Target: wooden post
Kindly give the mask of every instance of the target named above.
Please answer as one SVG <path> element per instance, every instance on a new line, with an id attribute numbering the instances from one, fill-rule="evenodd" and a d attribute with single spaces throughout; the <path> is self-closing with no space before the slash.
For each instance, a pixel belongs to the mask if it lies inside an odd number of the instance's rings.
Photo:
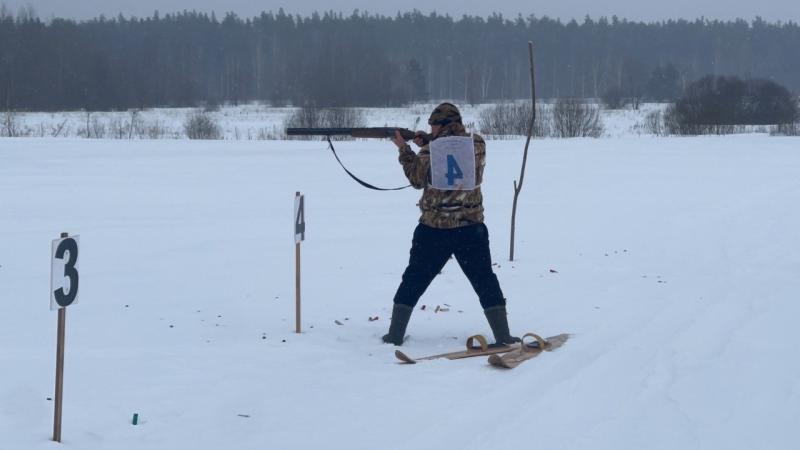
<path id="1" fill-rule="evenodd" d="M 531 119 L 529 124 L 527 138 L 524 150 L 521 172 L 519 182 L 514 181 L 514 192 L 511 222 L 510 245 L 510 253 L 509 260 L 514 262 L 515 234 L 515 225 L 518 197 L 521 191 L 524 178 L 529 147 L 532 137 L 536 115 L 536 107 L 535 80 L 533 50 L 533 42 L 529 41 L 528 46 L 529 52 L 531 91 L 532 113 Z"/>
<path id="2" fill-rule="evenodd" d="M 57 341 L 56 378 L 55 384 L 54 423 L 53 436 L 52 440 L 60 443 L 61 441 L 63 394 L 63 373 L 64 365 L 65 343 L 66 308 L 61 306 L 58 310 Z M 69 233 L 61 233 L 61 238 L 67 238 Z"/>
<path id="3" fill-rule="evenodd" d="M 296 272 L 296 281 L 295 285 L 296 291 L 296 333 L 301 333 L 301 265 L 300 261 L 301 257 L 300 248 L 300 241 L 296 241 L 295 250 L 295 256 L 296 262 L 295 266 Z M 301 196 L 300 192 L 296 192 L 296 198 Z"/>
<path id="4" fill-rule="evenodd" d="M 296 259 L 296 333 L 301 333 L 301 296 L 300 292 L 301 288 L 300 259 L 300 243 L 296 243 L 295 253 Z"/>
<path id="5" fill-rule="evenodd" d="M 56 369 L 55 400 L 53 440 L 54 441 L 61 442 L 63 384 L 63 377 L 65 341 L 65 324 L 66 308 L 62 307 L 58 309 L 57 351 Z"/>

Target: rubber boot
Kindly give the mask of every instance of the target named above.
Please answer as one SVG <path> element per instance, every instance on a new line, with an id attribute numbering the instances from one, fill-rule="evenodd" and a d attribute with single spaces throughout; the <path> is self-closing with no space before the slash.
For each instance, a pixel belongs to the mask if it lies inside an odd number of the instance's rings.
<path id="1" fill-rule="evenodd" d="M 510 344 L 517 342 L 522 342 L 519 338 L 511 336 L 507 319 L 507 314 L 506 307 L 502 305 L 486 308 L 484 311 L 486 317 L 494 335 L 497 345 Z"/>
<path id="2" fill-rule="evenodd" d="M 384 343 L 390 343 L 400 347 L 403 343 L 406 329 L 413 311 L 413 308 L 407 305 L 401 304 L 394 304 L 390 326 L 388 334 L 387 334 L 382 337 Z"/>

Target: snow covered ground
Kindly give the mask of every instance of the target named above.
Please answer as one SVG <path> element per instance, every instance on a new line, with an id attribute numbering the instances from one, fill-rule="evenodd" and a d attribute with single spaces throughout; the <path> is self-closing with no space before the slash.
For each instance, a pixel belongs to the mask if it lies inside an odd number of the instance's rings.
<path id="1" fill-rule="evenodd" d="M 506 372 L 489 367 L 484 358 L 398 366 L 391 347 L 381 344 L 417 217 L 417 190 L 382 193 L 365 190 L 347 178 L 321 142 L 43 139 L 0 139 L 0 449 L 398 449 L 793 449 L 800 445 L 800 358 L 791 332 L 800 313 L 800 211 L 800 140 L 756 135 L 690 138 L 625 137 L 534 141 L 518 213 L 516 261 L 508 262 L 510 211 L 524 140 L 490 141 L 484 191 L 496 271 L 508 300 L 512 332 L 574 333 L 566 346 Z M 469 334 L 490 333 L 474 293 L 455 263 L 450 262 L 422 299 L 410 322 L 406 353 L 419 356 L 458 349 Z M 80 302 L 68 308 L 63 445 L 51 443 L 56 314 L 48 309 L 50 241 L 63 231 L 81 235 Z M 357 173 L 376 185 L 395 186 L 404 182 L 392 143 L 359 141 L 338 143 L 339 156 Z M 294 245 L 292 231 L 294 192 L 306 194 L 307 239 L 302 248 L 304 333 L 294 334 Z M 140 425 L 131 425 L 132 414 L 139 413 Z"/>

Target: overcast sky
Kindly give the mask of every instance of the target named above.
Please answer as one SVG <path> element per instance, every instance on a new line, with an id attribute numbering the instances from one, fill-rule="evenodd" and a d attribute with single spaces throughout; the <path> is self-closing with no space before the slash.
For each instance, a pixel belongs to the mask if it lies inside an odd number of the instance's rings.
<path id="1" fill-rule="evenodd" d="M 769 21 L 800 21 L 800 0 L 767 0 L 753 1 L 703 0 L 661 0 L 657 1 L 633 0 L 508 0 L 494 2 L 486 0 L 404 0 L 397 2 L 378 2 L 372 0 L 134 0 L 0 0 L 12 11 L 16 12 L 21 5 L 31 5 L 41 18 L 48 19 L 54 16 L 83 19 L 100 15 L 115 16 L 119 13 L 141 17 L 151 15 L 157 8 L 161 14 L 184 10 L 216 11 L 218 16 L 231 10 L 244 17 L 251 17 L 263 10 L 277 11 L 282 6 L 286 12 L 305 16 L 314 11 L 334 10 L 349 13 L 356 9 L 369 12 L 393 15 L 399 10 L 408 11 L 416 8 L 426 13 L 434 10 L 458 17 L 465 14 L 486 16 L 492 12 L 499 12 L 508 17 L 514 17 L 518 14 L 557 17 L 567 20 L 572 18 L 581 19 L 587 14 L 594 17 L 617 15 L 621 18 L 649 21 L 676 18 L 692 19 L 702 17 L 717 19 L 753 18 L 760 16 Z"/>

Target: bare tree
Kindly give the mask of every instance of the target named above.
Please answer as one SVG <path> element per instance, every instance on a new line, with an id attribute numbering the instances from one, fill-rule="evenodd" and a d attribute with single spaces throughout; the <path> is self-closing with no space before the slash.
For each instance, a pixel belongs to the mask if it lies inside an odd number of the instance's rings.
<path id="1" fill-rule="evenodd" d="M 18 116 L 16 112 L 11 110 L 8 110 L 2 113 L 2 121 L 0 124 L 0 136 L 5 137 L 18 137 L 22 135 L 22 129 L 19 123 Z"/>
<path id="2" fill-rule="evenodd" d="M 506 136 L 526 136 L 531 116 L 535 116 L 533 136 L 544 137 L 551 135 L 552 119 L 550 111 L 537 104 L 535 114 L 530 103 L 508 103 L 506 104 L 498 104 L 491 108 L 485 109 L 479 113 L 479 126 L 482 134 L 498 138 Z"/>
<path id="3" fill-rule="evenodd" d="M 800 136 L 800 120 L 799 122 L 787 123 L 780 124 L 776 126 L 775 130 L 770 133 L 777 136 L 781 135 L 786 136 Z"/>
<path id="4" fill-rule="evenodd" d="M 214 140 L 222 138 L 222 132 L 219 125 L 210 113 L 200 110 L 196 110 L 189 115 L 184 125 L 184 129 L 186 134 L 189 139 L 197 139 Z"/>
<path id="5" fill-rule="evenodd" d="M 64 119 L 60 124 L 51 126 L 51 129 L 50 136 L 55 138 L 59 136 L 64 130 L 66 125 L 67 125 L 68 119 Z"/>
<path id="6" fill-rule="evenodd" d="M 553 117 L 554 135 L 561 138 L 582 137 L 599 137 L 603 131 L 603 126 L 600 120 L 599 107 L 595 105 L 586 104 L 576 99 L 571 98 L 567 99 L 559 99 L 556 104 L 553 110 Z"/>

